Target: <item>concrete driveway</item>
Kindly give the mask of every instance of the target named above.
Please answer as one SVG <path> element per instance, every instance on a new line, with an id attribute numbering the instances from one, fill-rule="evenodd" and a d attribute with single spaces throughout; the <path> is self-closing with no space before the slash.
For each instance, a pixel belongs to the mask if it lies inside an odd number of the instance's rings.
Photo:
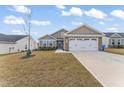
<path id="1" fill-rule="evenodd" d="M 118 87 L 123 86 L 124 88 L 124 56 L 119 55 L 110 53 L 102 52 L 98 52 L 94 51 L 96 52 L 72 52 L 75 57 L 81 62 L 94 77 L 100 82 L 101 82 L 102 85 L 106 87 Z"/>

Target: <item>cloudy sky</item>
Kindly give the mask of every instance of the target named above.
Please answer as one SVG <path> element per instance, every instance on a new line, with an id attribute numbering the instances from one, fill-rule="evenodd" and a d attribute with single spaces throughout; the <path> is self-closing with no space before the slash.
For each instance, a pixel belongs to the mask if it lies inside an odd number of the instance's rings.
<path id="1" fill-rule="evenodd" d="M 89 5 L 91 6 L 83 5 L 78 6 L 80 5 L 75 6 L 69 5 L 61 6 L 63 5 L 54 6 L 56 5 L 51 5 L 45 6 L 47 5 L 37 6 L 2 6 L 1 4 L 0 9 L 0 33 L 9 34 L 25 34 L 23 27 L 24 27 L 25 23 L 24 19 L 26 14 L 31 12 L 32 13 L 31 24 L 32 24 L 31 28 L 31 32 L 32 36 L 36 39 L 46 34 L 50 34 L 62 28 L 64 28 L 70 31 L 75 28 L 83 24 L 88 24 L 92 26 L 100 31 L 105 32 L 124 32 L 124 6 L 105 6 L 101 5 L 101 6 L 96 5 L 98 6 Z"/>

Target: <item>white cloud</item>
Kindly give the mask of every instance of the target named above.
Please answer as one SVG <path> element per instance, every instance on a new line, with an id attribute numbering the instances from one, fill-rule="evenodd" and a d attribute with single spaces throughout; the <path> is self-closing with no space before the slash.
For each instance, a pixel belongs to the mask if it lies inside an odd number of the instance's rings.
<path id="1" fill-rule="evenodd" d="M 57 8 L 61 9 L 65 9 L 65 6 L 63 5 L 56 5 Z"/>
<path id="2" fill-rule="evenodd" d="M 2 21 L 6 24 L 18 25 L 25 24 L 25 22 L 22 17 L 17 17 L 13 15 L 9 15 L 11 16 L 6 16 L 4 20 Z M 31 20 L 31 23 L 34 25 L 39 25 L 37 26 L 43 25 L 41 26 L 49 25 L 52 23 L 49 21 L 43 21 L 35 20 Z"/>
<path id="3" fill-rule="evenodd" d="M 103 12 L 99 10 L 97 10 L 94 8 L 90 9 L 92 10 L 86 11 L 85 10 L 85 14 L 88 16 L 99 19 L 104 19 L 106 17 L 108 17 L 106 16 L 108 15 Z"/>
<path id="4" fill-rule="evenodd" d="M 62 16 L 82 16 L 83 15 L 83 11 L 79 8 L 75 7 L 73 7 L 68 11 L 64 11 L 63 9 L 62 14 Z"/>
<path id="5" fill-rule="evenodd" d="M 100 21 L 99 24 L 104 25 L 106 24 L 102 21 Z"/>
<path id="6" fill-rule="evenodd" d="M 12 8 L 9 8 L 9 10 L 21 13 L 26 13 L 27 14 L 31 13 L 31 11 L 28 7 L 20 5 L 19 6 L 15 5 L 16 6 L 12 6 Z"/>
<path id="7" fill-rule="evenodd" d="M 122 10 L 114 10 L 111 12 L 111 16 L 112 15 L 116 17 L 120 18 L 124 20 L 124 11 Z"/>
<path id="8" fill-rule="evenodd" d="M 117 27 L 111 27 L 107 28 L 108 31 L 117 32 L 119 31 Z"/>
<path id="9" fill-rule="evenodd" d="M 21 24 L 25 24 L 25 23 L 22 17 L 17 17 L 13 15 L 9 15 L 11 16 L 6 16 L 4 20 L 2 21 L 6 24 L 16 24 L 20 25 Z"/>
<path id="10" fill-rule="evenodd" d="M 84 22 L 80 22 L 72 21 L 72 25 L 82 25 L 83 23 Z"/>
<path id="11" fill-rule="evenodd" d="M 12 33 L 15 34 L 20 35 L 25 34 L 23 31 L 19 30 L 12 30 Z"/>
<path id="12" fill-rule="evenodd" d="M 32 24 L 40 26 L 40 25 L 44 26 L 49 25 L 52 23 L 49 21 L 42 21 L 36 20 L 32 20 L 31 22 Z"/>

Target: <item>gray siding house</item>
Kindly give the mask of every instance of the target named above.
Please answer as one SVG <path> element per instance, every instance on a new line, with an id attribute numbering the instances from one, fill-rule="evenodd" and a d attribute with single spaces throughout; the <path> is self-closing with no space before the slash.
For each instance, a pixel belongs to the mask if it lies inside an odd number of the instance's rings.
<path id="1" fill-rule="evenodd" d="M 62 49 L 63 49 L 64 41 L 64 34 L 68 32 L 67 30 L 63 29 L 60 30 L 50 35 L 46 35 L 40 38 L 39 39 L 39 46 L 42 47 L 56 47 Z"/>
<path id="2" fill-rule="evenodd" d="M 39 39 L 39 43 L 41 47 L 56 47 L 60 49 L 62 49 L 68 51 L 95 51 L 93 50 L 97 51 L 102 50 L 103 46 L 110 47 L 118 47 L 120 44 L 120 46 L 124 45 L 124 33 L 105 33 L 101 32 L 94 28 L 86 24 L 84 24 L 80 26 L 75 29 L 71 30 L 73 31 L 68 31 L 64 29 L 62 29 L 50 35 L 46 35 L 40 38 Z"/>

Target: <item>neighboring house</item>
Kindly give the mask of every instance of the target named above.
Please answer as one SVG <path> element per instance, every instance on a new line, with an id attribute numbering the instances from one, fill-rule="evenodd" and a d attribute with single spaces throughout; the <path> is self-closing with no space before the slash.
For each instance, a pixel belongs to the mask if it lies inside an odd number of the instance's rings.
<path id="1" fill-rule="evenodd" d="M 60 49 L 63 49 L 64 47 L 64 34 L 68 32 L 67 30 L 63 29 L 60 30 L 50 35 L 46 35 L 40 38 L 39 39 L 39 46 L 42 47 L 56 47 Z"/>
<path id="2" fill-rule="evenodd" d="M 11 53 L 24 51 L 28 49 L 28 36 L 26 35 L 10 35 L 0 34 L 0 54 L 2 54 Z M 36 49 L 37 48 L 37 44 L 36 41 L 31 38 L 30 41 L 30 46 L 31 50 Z"/>
<path id="3" fill-rule="evenodd" d="M 105 45 L 107 47 L 115 47 L 124 46 L 124 33 L 104 33 L 103 40 L 103 45 Z"/>
<path id="4" fill-rule="evenodd" d="M 44 36 L 39 39 L 39 44 L 41 47 L 45 47 L 58 46 L 56 47 L 69 51 L 67 50 L 72 51 L 88 50 L 101 50 L 102 42 L 102 33 L 91 27 L 87 25 L 83 25 L 75 29 L 70 32 L 66 31 L 68 30 L 62 29 L 50 35 L 48 35 Z"/>

